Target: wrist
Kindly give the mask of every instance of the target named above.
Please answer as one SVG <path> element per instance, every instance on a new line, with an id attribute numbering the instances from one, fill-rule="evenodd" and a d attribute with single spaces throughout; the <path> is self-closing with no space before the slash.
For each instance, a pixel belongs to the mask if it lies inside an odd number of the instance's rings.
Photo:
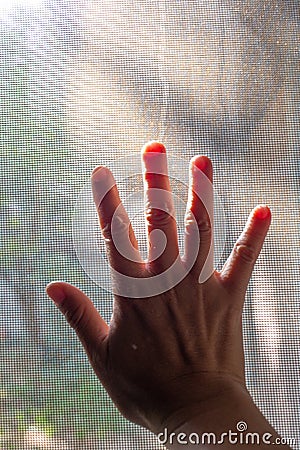
<path id="1" fill-rule="evenodd" d="M 175 450 L 183 448 L 194 448 L 200 443 L 203 449 L 210 448 L 213 443 L 215 448 L 226 449 L 232 448 L 236 450 L 249 448 L 253 449 L 270 448 L 266 445 L 279 442 L 280 437 L 256 406 L 245 385 L 236 380 L 220 379 L 214 379 L 208 388 L 206 397 L 202 397 L 201 401 L 190 404 L 186 407 L 173 412 L 161 425 L 160 431 L 157 435 L 159 441 L 169 449 Z M 287 445 L 276 445 L 276 449 L 289 449 Z"/>
<path id="2" fill-rule="evenodd" d="M 192 422 L 195 418 L 204 425 L 215 426 L 215 418 L 222 415 L 227 410 L 234 410 L 241 404 L 247 404 L 254 403 L 244 383 L 240 380 L 222 374 L 212 376 L 208 374 L 198 378 L 196 386 L 191 383 L 183 396 L 179 391 L 176 400 L 176 407 L 167 416 L 162 419 L 158 429 L 156 431 L 157 435 L 163 430 L 168 429 L 171 433 Z"/>

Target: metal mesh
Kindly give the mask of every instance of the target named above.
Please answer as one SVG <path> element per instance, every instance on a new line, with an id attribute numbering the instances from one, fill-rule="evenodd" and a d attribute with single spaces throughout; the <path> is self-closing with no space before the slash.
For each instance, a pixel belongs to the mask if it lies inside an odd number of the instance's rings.
<path id="1" fill-rule="evenodd" d="M 64 279 L 84 289 L 91 296 L 107 321 L 111 315 L 112 296 L 94 284 L 80 266 L 72 243 L 72 216 L 80 190 L 88 182 L 91 171 L 96 164 L 112 164 L 122 157 L 137 155 L 145 141 L 157 139 L 164 142 L 170 155 L 188 160 L 196 154 L 206 154 L 212 159 L 215 170 L 215 185 L 227 217 L 227 244 L 221 263 L 226 258 L 251 209 L 258 203 L 268 203 L 273 213 L 272 226 L 248 290 L 244 318 L 247 382 L 256 402 L 272 424 L 284 437 L 299 438 L 299 144 L 299 6 L 297 1 L 267 0 L 154 1 L 108 0 L 80 1 L 50 0 L 0 2 L 0 71 L 1 233 L 0 312 L 1 390 L 0 447 L 24 449 L 161 449 L 155 437 L 121 418 L 93 374 L 75 337 L 45 295 L 44 286 L 53 279 Z M 125 164 L 123 170 L 125 180 L 129 169 Z M 140 182 L 138 173 L 131 183 Z"/>

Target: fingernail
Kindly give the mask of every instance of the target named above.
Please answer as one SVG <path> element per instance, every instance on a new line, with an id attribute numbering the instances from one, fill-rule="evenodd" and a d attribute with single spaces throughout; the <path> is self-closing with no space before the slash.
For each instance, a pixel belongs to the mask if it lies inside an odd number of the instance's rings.
<path id="1" fill-rule="evenodd" d="M 53 301 L 57 306 L 60 306 L 65 299 L 66 297 L 65 293 L 61 287 L 59 285 L 50 283 L 46 288 L 46 292 L 48 295 Z"/>
<path id="2" fill-rule="evenodd" d="M 266 219 L 270 214 L 270 209 L 265 205 L 261 205 L 257 207 L 254 212 L 255 217 L 262 220 Z"/>

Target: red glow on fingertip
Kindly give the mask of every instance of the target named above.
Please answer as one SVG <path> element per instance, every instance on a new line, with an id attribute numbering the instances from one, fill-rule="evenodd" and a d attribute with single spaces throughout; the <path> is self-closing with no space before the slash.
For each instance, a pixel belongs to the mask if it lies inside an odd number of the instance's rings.
<path id="1" fill-rule="evenodd" d="M 196 157 L 193 161 L 194 166 L 198 169 L 202 171 L 205 171 L 209 166 L 210 161 L 209 160 L 206 156 L 199 156 L 201 157 Z"/>
<path id="2" fill-rule="evenodd" d="M 165 147 L 162 143 L 154 141 L 150 142 L 148 142 L 143 148 L 143 153 L 166 153 L 166 151 Z"/>
<path id="3" fill-rule="evenodd" d="M 264 205 L 262 205 L 256 208 L 254 213 L 255 217 L 262 220 L 265 219 L 270 215 L 270 211 L 268 207 Z"/>

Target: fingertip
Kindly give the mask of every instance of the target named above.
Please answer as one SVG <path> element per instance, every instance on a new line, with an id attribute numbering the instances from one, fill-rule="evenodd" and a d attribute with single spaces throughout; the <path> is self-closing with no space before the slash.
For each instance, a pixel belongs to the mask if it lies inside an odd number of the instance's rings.
<path id="1" fill-rule="evenodd" d="M 163 175 L 168 176 L 168 166 L 167 159 L 166 150 L 163 144 L 155 141 L 151 141 L 146 144 L 142 149 L 142 159 L 143 171 L 145 179 L 150 182 L 150 185 L 153 181 L 153 175 Z"/>
<path id="2" fill-rule="evenodd" d="M 110 170 L 105 166 L 97 166 L 93 171 L 91 175 L 91 184 L 94 202 L 97 209 L 99 208 L 106 195 L 116 184 L 114 177 Z"/>
<path id="3" fill-rule="evenodd" d="M 204 155 L 195 155 L 191 160 L 191 165 L 192 165 L 203 171 L 205 171 L 205 169 L 210 168 L 212 165 L 210 158 Z"/>
<path id="4" fill-rule="evenodd" d="M 161 143 L 157 141 L 149 141 L 149 142 L 145 144 L 142 148 L 142 154 L 149 153 L 166 153 L 166 149 L 164 145 Z"/>
<path id="5" fill-rule="evenodd" d="M 93 170 L 91 174 L 91 181 L 94 182 L 104 181 L 109 177 L 111 176 L 111 173 L 109 169 L 105 166 L 100 165 L 93 169 Z"/>
<path id="6" fill-rule="evenodd" d="M 256 219 L 263 220 L 270 219 L 271 217 L 271 212 L 270 208 L 266 205 L 259 205 L 254 209 L 253 214 Z"/>
<path id="7" fill-rule="evenodd" d="M 190 162 L 190 168 L 193 174 L 197 174 L 200 170 L 203 173 L 212 181 L 213 170 L 212 163 L 209 157 L 208 157 L 204 155 L 197 155 L 192 158 Z"/>
<path id="8" fill-rule="evenodd" d="M 62 304 L 66 298 L 66 294 L 63 288 L 63 284 L 60 282 L 55 281 L 48 284 L 45 289 L 48 296 L 52 299 L 54 303 L 58 306 Z"/>

